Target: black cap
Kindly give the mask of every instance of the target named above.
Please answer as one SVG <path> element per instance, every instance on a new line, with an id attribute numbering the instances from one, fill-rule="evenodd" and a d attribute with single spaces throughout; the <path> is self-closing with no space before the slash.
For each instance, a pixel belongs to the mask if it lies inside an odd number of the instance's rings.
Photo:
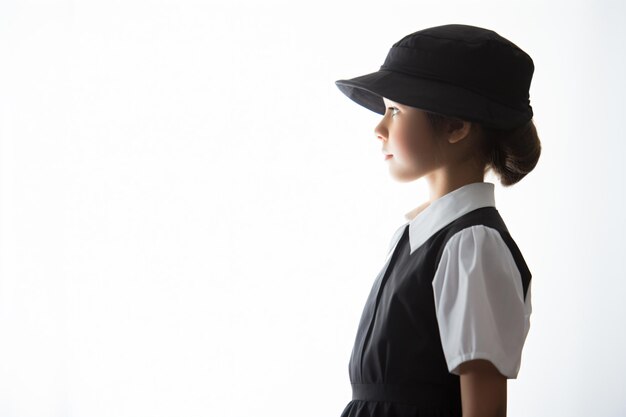
<path id="1" fill-rule="evenodd" d="M 334 82 L 344 94 L 357 103 L 381 115 L 385 115 L 385 106 L 382 97 L 407 105 L 429 111 L 481 123 L 489 127 L 509 129 L 521 126 L 533 117 L 533 113 L 529 98 L 529 90 L 535 66 L 530 56 L 514 44 L 491 30 L 463 24 L 450 24 L 424 29 L 407 35 L 392 46 L 383 64 L 378 71 L 346 80 L 339 80 Z"/>

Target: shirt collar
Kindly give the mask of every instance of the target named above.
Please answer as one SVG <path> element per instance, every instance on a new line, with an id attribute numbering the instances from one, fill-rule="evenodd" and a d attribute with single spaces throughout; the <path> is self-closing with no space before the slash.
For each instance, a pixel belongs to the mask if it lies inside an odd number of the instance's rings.
<path id="1" fill-rule="evenodd" d="M 442 228 L 463 215 L 478 208 L 487 207 L 495 207 L 494 184 L 490 182 L 475 182 L 460 187 L 442 196 L 434 201 L 419 213 L 412 220 L 411 217 L 413 210 L 405 214 L 405 219 L 409 220 L 397 231 L 404 230 L 406 225 L 409 224 L 409 233 L 410 249 L 412 253 L 424 243 L 435 233 Z"/>

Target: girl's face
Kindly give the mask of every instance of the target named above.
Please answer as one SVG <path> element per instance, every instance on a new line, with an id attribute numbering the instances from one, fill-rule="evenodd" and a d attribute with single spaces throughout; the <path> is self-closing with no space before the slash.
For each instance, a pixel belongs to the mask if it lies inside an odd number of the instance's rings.
<path id="1" fill-rule="evenodd" d="M 383 153 L 392 155 L 385 160 L 390 166 L 391 173 L 397 180 L 405 182 L 414 180 L 422 177 L 441 167 L 444 161 L 440 143 L 431 128 L 426 115 L 423 110 L 383 98 L 386 109 L 385 115 L 375 128 L 375 134 L 382 142 L 382 149 Z"/>

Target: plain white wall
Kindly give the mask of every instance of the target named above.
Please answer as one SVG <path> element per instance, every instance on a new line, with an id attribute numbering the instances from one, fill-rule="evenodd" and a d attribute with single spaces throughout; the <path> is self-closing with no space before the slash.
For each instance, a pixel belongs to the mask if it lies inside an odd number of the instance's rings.
<path id="1" fill-rule="evenodd" d="M 447 23 L 464 23 L 490 28 L 513 41 L 532 56 L 536 66 L 530 97 L 544 150 L 536 170 L 509 190 L 496 183 L 496 203 L 533 273 L 533 313 L 518 380 L 508 380 L 509 416 L 624 416 L 625 333 L 624 196 L 625 108 L 624 5 L 619 2 L 489 2 L 347 1 L 343 2 L 64 1 L 3 1 L 0 6 L 0 417 L 104 416 L 338 416 L 351 397 L 347 366 L 363 303 L 383 261 L 392 232 L 404 221 L 403 214 L 427 199 L 426 182 L 398 183 L 390 177 L 373 130 L 380 117 L 348 100 L 333 82 L 378 70 L 392 44 L 415 30 Z"/>

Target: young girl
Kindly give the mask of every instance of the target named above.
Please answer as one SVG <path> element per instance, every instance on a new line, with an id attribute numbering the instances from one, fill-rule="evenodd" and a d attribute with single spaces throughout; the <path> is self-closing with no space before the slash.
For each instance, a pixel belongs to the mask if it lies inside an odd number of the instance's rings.
<path id="1" fill-rule="evenodd" d="M 541 151 L 528 94 L 535 65 L 529 55 L 494 31 L 469 25 L 453 24 L 424 29 L 406 36 L 393 45 L 379 71 L 347 80 L 335 81 L 340 90 L 355 102 L 384 116 L 375 129 L 392 177 L 405 182 L 425 177 L 430 189 L 430 199 L 405 215 L 407 221 L 393 234 L 388 255 L 365 304 L 349 363 L 352 398 L 340 417 L 409 416 L 433 417 L 506 416 L 506 380 L 517 378 L 531 313 L 530 270 L 495 206 L 494 184 L 483 180 L 489 168 L 495 172 L 504 187 L 518 182 L 535 167 Z"/>

